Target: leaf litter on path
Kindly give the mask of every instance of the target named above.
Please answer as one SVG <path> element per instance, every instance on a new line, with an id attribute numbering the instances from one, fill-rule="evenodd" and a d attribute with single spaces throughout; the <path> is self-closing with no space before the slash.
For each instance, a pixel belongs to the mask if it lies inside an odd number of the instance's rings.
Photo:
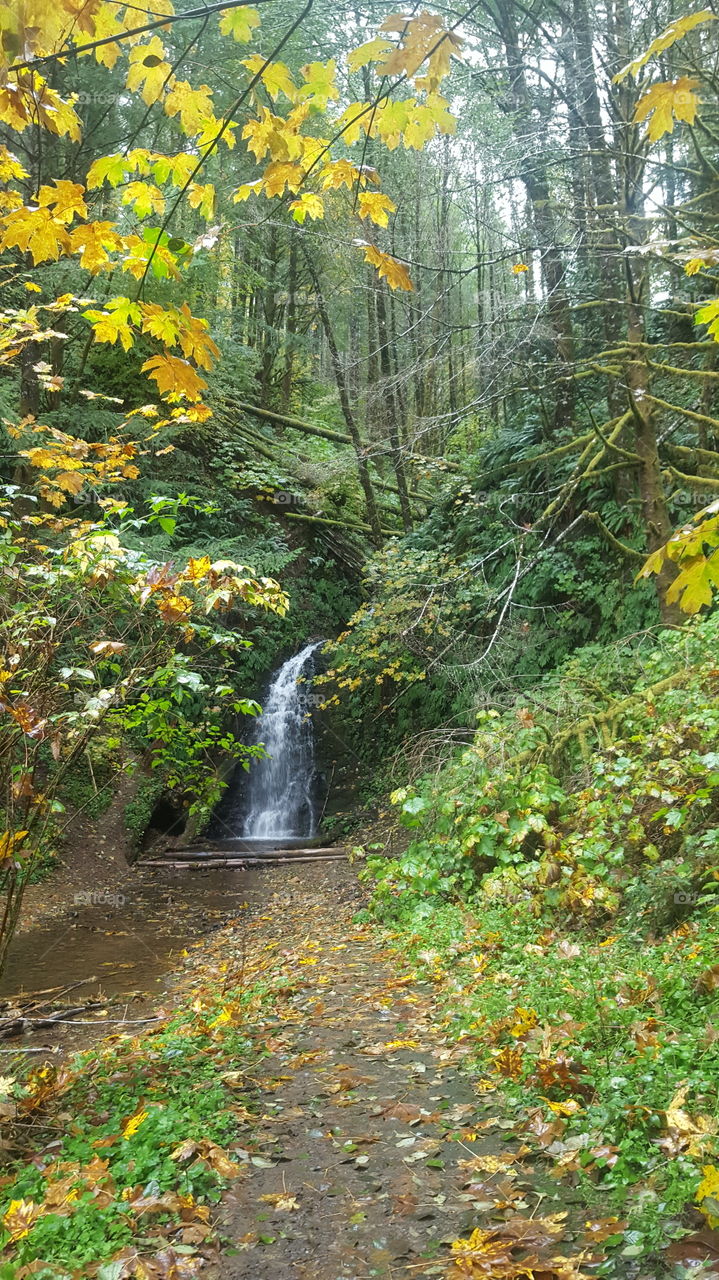
<path id="1" fill-rule="evenodd" d="M 477 1276 L 492 1280 L 579 1280 L 600 1256 L 593 1244 L 573 1245 L 558 1189 L 549 1190 L 555 1212 L 547 1212 L 547 1191 L 532 1190 L 532 1170 L 521 1166 L 531 1150 L 508 1133 L 506 1119 L 486 1115 L 491 1102 L 477 1095 L 471 1077 L 460 1070 L 468 1047 L 449 1042 L 433 1012 L 430 993 L 417 987 L 371 926 L 353 922 L 359 894 L 350 869 L 335 863 L 291 878 L 266 877 L 269 895 L 260 918 L 244 922 L 241 934 L 224 931 L 213 944 L 232 968 L 234 950 L 279 952 L 288 975 L 264 1042 L 267 1056 L 255 1073 L 262 1113 L 255 1144 L 272 1158 L 252 1164 L 249 1174 L 224 1196 L 217 1225 L 223 1258 L 209 1269 L 210 1280 L 361 1280 L 365 1277 Z"/>

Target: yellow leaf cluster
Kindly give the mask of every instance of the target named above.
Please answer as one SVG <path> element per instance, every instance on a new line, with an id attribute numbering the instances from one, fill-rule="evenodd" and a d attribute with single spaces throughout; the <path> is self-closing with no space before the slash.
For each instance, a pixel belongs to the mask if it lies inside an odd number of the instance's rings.
<path id="1" fill-rule="evenodd" d="M 20 133 L 30 126 L 37 125 L 56 136 L 67 136 L 73 141 L 78 141 L 81 133 L 81 122 L 74 108 L 73 99 L 64 99 L 37 71 L 24 71 L 0 87 L 0 121 L 14 131 Z"/>
<path id="2" fill-rule="evenodd" d="M 382 24 L 380 31 L 398 33 L 398 42 L 386 56 L 382 55 L 376 66 L 376 73 L 383 77 L 404 76 L 412 79 L 423 64 L 427 63 L 425 74 L 416 81 L 418 87 L 432 92 L 437 90 L 450 69 L 452 53 L 459 54 L 462 44 L 461 38 L 448 30 L 440 16 L 424 11 L 412 18 L 394 14 Z"/>
<path id="3" fill-rule="evenodd" d="M 648 558 L 637 576 L 641 578 L 660 573 L 667 561 L 674 562 L 679 571 L 666 592 L 667 604 L 678 603 L 683 613 L 694 614 L 712 603 L 715 591 L 719 588 L 719 558 L 715 549 L 719 544 L 719 499 L 701 511 L 672 535 L 668 542 L 653 552 Z M 719 325 L 719 303 L 709 304 L 717 308 L 717 325 Z"/>
<path id="4" fill-rule="evenodd" d="M 54 507 L 62 506 L 67 494 L 77 495 L 87 486 L 118 483 L 123 480 L 135 478 L 139 473 L 134 461 L 138 452 L 137 445 L 114 436 L 105 442 L 91 443 L 71 436 L 55 428 L 38 425 L 33 427 L 33 434 L 43 434 L 44 444 L 19 450 L 20 456 L 25 458 L 31 466 L 42 472 L 37 485 L 41 496 Z"/>

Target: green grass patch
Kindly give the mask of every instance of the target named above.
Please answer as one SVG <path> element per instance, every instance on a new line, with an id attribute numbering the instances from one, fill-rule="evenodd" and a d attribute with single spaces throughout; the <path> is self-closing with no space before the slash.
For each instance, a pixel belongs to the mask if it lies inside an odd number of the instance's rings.
<path id="1" fill-rule="evenodd" d="M 117 1259 L 131 1250 L 149 1258 L 168 1248 L 177 1258 L 197 1253 L 210 1235 L 209 1210 L 229 1180 L 240 1172 L 251 1139 L 253 1099 L 244 1082 L 244 1071 L 265 1053 L 257 1032 L 266 1008 L 271 1007 L 282 967 L 278 965 L 247 986 L 230 982 L 220 996 L 221 980 L 201 986 L 170 1018 L 136 1036 L 114 1037 L 98 1049 L 77 1056 L 67 1067 L 44 1066 L 18 1081 L 4 1080 L 5 1102 L 17 1105 L 15 1128 L 19 1145 L 30 1145 L 30 1158 L 14 1161 L 4 1175 L 0 1205 L 2 1255 L 21 1267 L 46 1265 L 51 1276 L 95 1274 L 98 1262 L 106 1265 L 100 1280 L 112 1280 Z"/>

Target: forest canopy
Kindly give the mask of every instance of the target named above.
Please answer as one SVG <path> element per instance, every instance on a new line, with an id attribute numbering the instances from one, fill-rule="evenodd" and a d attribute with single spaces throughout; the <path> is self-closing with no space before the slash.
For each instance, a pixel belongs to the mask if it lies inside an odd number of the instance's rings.
<path id="1" fill-rule="evenodd" d="M 663 0 L 485 0 L 409 6 L 309 1 L 12 0 L 0 16 L 0 977 L 30 885 L 43 887 L 71 855 L 77 830 L 109 816 L 132 861 L 159 838 L 207 839 L 225 793 L 266 755 L 253 725 L 268 674 L 305 650 L 318 656 L 311 710 L 327 751 L 321 826 L 329 855 L 361 862 L 367 906 L 356 920 L 323 904 L 328 955 L 345 951 L 337 929 L 384 929 L 431 1010 L 424 1025 L 511 1114 L 501 1125 L 596 1207 L 578 1260 L 558 1253 L 565 1214 L 480 1229 L 453 1243 L 450 1275 L 578 1279 L 588 1258 L 592 1276 L 690 1275 L 719 1256 L 716 1027 L 719 792 L 716 643 L 719 578 L 719 27 L 716 11 Z M 244 1018 L 290 999 L 296 977 L 275 955 L 250 962 L 255 987 L 236 992 L 226 974 L 156 1037 L 178 1069 L 151 1068 L 156 1107 L 104 1080 L 96 1125 L 53 1142 L 72 1208 L 55 1213 L 38 1165 L 7 1178 L 0 1253 L 18 1249 L 24 1277 L 55 1261 L 78 1275 L 183 1275 L 210 1232 L 206 1203 L 237 1169 L 218 1145 L 237 1121 L 241 1071 L 225 1071 L 202 1092 L 224 1051 L 249 1055 Z M 129 1250 L 142 1213 L 159 1210 L 169 1240 L 177 1213 L 190 1214 L 182 1253 L 146 1264 Z M 53 1070 L 0 1083 L 0 1115 L 52 1107 L 66 1085 Z M 516 1210 L 515 1172 L 491 1155 L 479 1172 L 503 1177 L 500 1212 Z M 204 1088 L 196 1089 L 181 1038 L 196 1040 Z M 71 1239 L 79 1185 L 90 1226 Z M 369 1054 L 420 1049 L 414 1040 L 385 1041 Z"/>

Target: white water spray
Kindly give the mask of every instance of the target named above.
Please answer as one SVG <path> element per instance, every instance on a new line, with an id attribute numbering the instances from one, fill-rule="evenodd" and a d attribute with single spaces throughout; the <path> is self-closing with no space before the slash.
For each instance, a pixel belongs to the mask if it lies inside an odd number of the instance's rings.
<path id="1" fill-rule="evenodd" d="M 269 757 L 253 763 L 250 769 L 247 792 L 248 802 L 242 837 L 249 839 L 273 839 L 314 836 L 315 816 L 312 789 L 314 770 L 314 739 L 307 698 L 307 682 L 297 683 L 307 671 L 313 653 L 324 641 L 310 644 L 282 665 L 274 676 L 263 704 L 263 711 L 256 724 L 255 742 L 263 744 Z"/>

